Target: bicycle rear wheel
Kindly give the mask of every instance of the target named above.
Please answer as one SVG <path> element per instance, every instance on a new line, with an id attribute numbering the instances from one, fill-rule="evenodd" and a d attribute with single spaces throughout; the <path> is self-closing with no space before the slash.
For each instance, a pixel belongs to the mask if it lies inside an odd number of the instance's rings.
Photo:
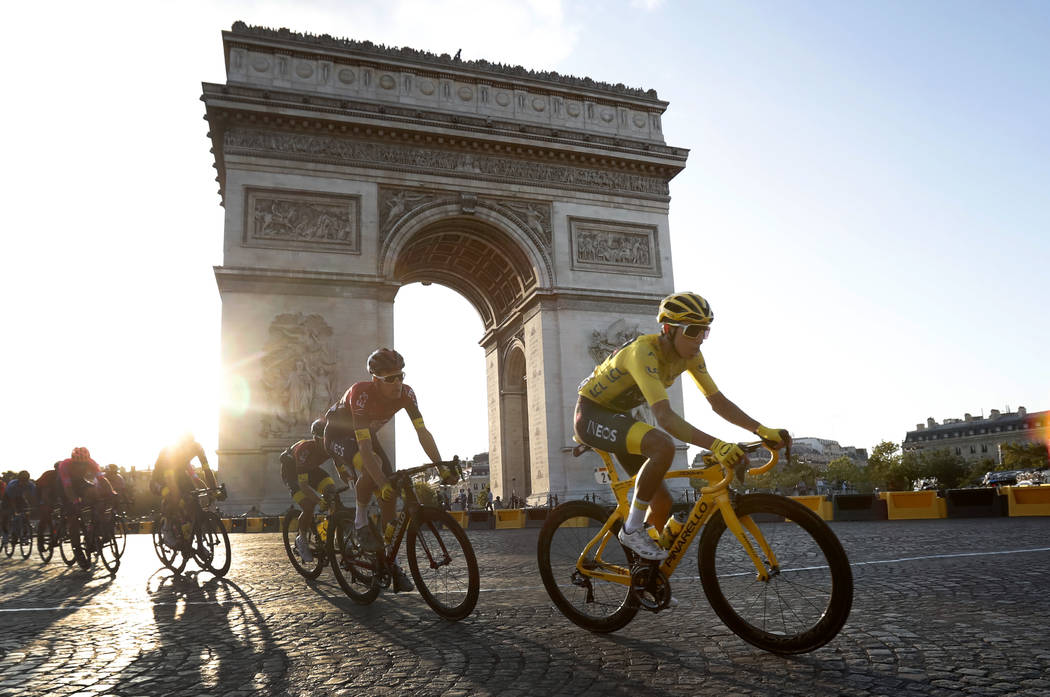
<path id="1" fill-rule="evenodd" d="M 549 513 L 538 539 L 538 565 L 544 585 L 553 602 L 566 617 L 579 626 L 597 633 L 616 631 L 630 622 L 639 610 L 639 606 L 630 595 L 629 585 L 583 575 L 577 568 L 579 556 L 609 518 L 608 511 L 594 502 L 570 501 L 555 508 Z M 618 521 L 583 564 L 587 569 L 629 574 L 630 565 L 624 550 L 616 536 L 621 525 Z"/>
<path id="2" fill-rule="evenodd" d="M 181 574 L 188 562 L 188 556 L 169 546 L 164 541 L 164 537 L 163 533 L 164 527 L 167 523 L 163 516 L 158 516 L 154 521 L 152 532 L 152 540 L 156 555 L 165 567 L 174 572 L 176 575 Z"/>
<path id="3" fill-rule="evenodd" d="M 354 514 L 340 512 L 333 515 L 329 522 L 328 537 L 326 544 L 327 557 L 331 560 L 331 566 L 338 583 L 344 591 L 354 602 L 364 605 L 372 603 L 381 591 L 377 575 L 377 555 L 360 548 L 354 534 Z"/>
<path id="4" fill-rule="evenodd" d="M 294 532 L 290 530 L 292 521 L 298 521 L 299 511 L 289 511 L 285 516 L 282 522 L 282 536 L 287 556 L 298 573 L 308 579 L 315 579 L 321 574 L 327 561 L 326 550 L 326 545 L 318 541 L 317 535 L 310 530 Z M 313 562 L 307 563 L 302 560 L 298 551 L 295 546 L 295 538 L 300 534 L 305 535 L 311 552 L 314 557 Z"/>
<path id="5" fill-rule="evenodd" d="M 17 544 L 16 538 L 13 531 L 13 521 L 9 525 L 6 538 L 4 539 L 3 550 L 4 554 L 9 558 L 13 556 L 15 548 Z"/>
<path id="6" fill-rule="evenodd" d="M 741 519 L 750 518 L 768 543 L 778 562 L 777 567 L 771 564 L 749 532 L 748 537 L 765 564 L 769 581 L 758 580 L 754 564 L 734 534 L 728 531 L 720 511 L 715 514 L 703 529 L 698 550 L 699 570 L 704 591 L 715 612 L 730 629 L 744 640 L 767 651 L 787 655 L 813 651 L 833 639 L 844 625 L 852 606 L 853 584 L 849 561 L 841 544 L 828 525 L 808 508 L 793 500 L 768 494 L 739 496 L 734 509 Z"/>
<path id="7" fill-rule="evenodd" d="M 413 519 L 408 529 L 406 541 L 406 552 L 411 572 L 418 591 L 428 605 L 440 616 L 449 620 L 459 620 L 469 615 L 476 605 L 480 591 L 480 576 L 475 553 L 465 531 L 447 512 L 424 505 Z"/>

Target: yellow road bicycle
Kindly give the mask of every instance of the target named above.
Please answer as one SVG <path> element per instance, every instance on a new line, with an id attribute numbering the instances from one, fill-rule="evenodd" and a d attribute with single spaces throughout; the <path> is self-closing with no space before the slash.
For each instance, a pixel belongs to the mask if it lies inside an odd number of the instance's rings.
<path id="1" fill-rule="evenodd" d="M 641 609 L 658 612 L 671 606 L 671 577 L 699 533 L 698 562 L 700 580 L 706 596 L 716 614 L 738 636 L 757 647 L 778 654 L 798 654 L 815 650 L 833 639 L 845 623 L 852 605 L 853 583 L 848 557 L 831 528 L 813 511 L 793 499 L 771 494 L 738 494 L 729 487 L 735 473 L 707 459 L 703 470 L 669 470 L 663 478 L 699 477 L 708 482 L 677 535 L 667 542 L 669 557 L 661 562 L 643 560 L 618 542 L 617 534 L 630 509 L 629 493 L 636 481 L 619 477 L 609 453 L 594 449 L 602 458 L 617 505 L 614 509 L 587 501 L 569 501 L 551 510 L 538 539 L 538 564 L 546 591 L 560 611 L 575 624 L 594 632 L 613 632 L 627 625 Z M 764 465 L 746 471 L 753 476 L 769 471 L 778 461 L 778 453 L 767 447 L 771 457 Z M 766 446 L 759 442 L 742 445 L 747 453 Z M 592 448 L 582 445 L 573 450 L 577 456 Z"/>

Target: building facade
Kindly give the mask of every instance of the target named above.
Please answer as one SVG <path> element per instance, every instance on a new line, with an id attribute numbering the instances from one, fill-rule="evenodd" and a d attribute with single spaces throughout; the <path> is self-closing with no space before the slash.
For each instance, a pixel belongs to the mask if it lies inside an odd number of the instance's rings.
<path id="1" fill-rule="evenodd" d="M 1050 426 L 1050 411 L 1028 413 L 1024 407 L 1019 407 L 1016 412 L 992 409 L 988 417 L 964 414 L 963 418 L 949 418 L 940 423 L 931 417 L 926 424 L 917 424 L 916 429 L 907 432 L 903 445 L 904 452 L 947 449 L 970 463 L 991 457 L 997 464 L 1002 462 L 1000 446 L 1011 443 L 1023 443 L 1046 439 Z"/>

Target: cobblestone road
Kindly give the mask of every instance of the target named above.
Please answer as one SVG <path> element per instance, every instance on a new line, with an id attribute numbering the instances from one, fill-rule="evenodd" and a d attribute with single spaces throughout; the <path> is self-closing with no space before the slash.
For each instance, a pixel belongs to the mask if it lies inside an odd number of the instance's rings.
<path id="1" fill-rule="evenodd" d="M 1050 697 L 1050 519 L 994 519 L 833 523 L 854 564 L 855 598 L 851 618 L 840 635 L 825 648 L 801 657 L 782 658 L 759 651 L 730 634 L 708 607 L 693 568 L 680 567 L 673 580 L 678 609 L 658 615 L 642 613 L 625 629 L 610 635 L 593 635 L 571 624 L 551 607 L 534 564 L 537 530 L 469 532 L 482 568 L 482 595 L 473 616 L 450 624 L 434 615 L 417 594 L 384 594 L 369 608 L 347 600 L 328 572 L 309 585 L 289 566 L 278 534 L 233 535 L 234 563 L 225 581 L 202 572 L 177 578 L 159 567 L 147 535 L 132 536 L 118 577 L 66 569 L 57 558 L 43 568 L 37 560 L 0 559 L 0 697 L 28 695 L 356 695 L 718 695 L 1025 695 Z"/>

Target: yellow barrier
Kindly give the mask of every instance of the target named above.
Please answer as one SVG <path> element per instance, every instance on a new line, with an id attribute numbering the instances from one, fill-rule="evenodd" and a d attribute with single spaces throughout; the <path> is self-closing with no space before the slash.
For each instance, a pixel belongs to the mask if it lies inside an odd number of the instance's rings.
<path id="1" fill-rule="evenodd" d="M 449 511 L 450 514 L 462 528 L 466 529 L 468 525 L 469 521 L 469 512 L 465 511 Z"/>
<path id="2" fill-rule="evenodd" d="M 522 509 L 508 509 L 502 510 L 498 509 L 494 511 L 495 515 L 495 529 L 519 529 L 525 527 L 525 511 Z"/>
<path id="3" fill-rule="evenodd" d="M 879 497 L 887 501 L 887 518 L 891 520 L 916 519 L 938 519 L 947 517 L 945 500 L 939 497 L 935 490 L 925 490 L 921 491 L 897 492 L 881 492 Z"/>
<path id="4" fill-rule="evenodd" d="M 142 521 L 139 526 L 139 533 L 152 534 L 153 528 L 153 521 Z"/>
<path id="5" fill-rule="evenodd" d="M 264 520 L 263 518 L 246 518 L 246 532 L 262 532 L 263 528 Z"/>
<path id="6" fill-rule="evenodd" d="M 1028 516 L 1050 516 L 1050 486 L 1028 486 L 1024 487 L 1010 486 L 1001 487 L 1001 494 L 1008 496 L 1008 513 L 1009 517 Z"/>
<path id="7" fill-rule="evenodd" d="M 567 519 L 566 521 L 562 523 L 560 527 L 587 527 L 590 522 L 590 517 L 580 516 Z"/>
<path id="8" fill-rule="evenodd" d="M 834 518 L 832 502 L 827 500 L 824 496 L 813 495 L 811 496 L 796 496 L 788 497 L 801 503 L 811 510 L 818 514 L 822 519 L 828 521 Z"/>

